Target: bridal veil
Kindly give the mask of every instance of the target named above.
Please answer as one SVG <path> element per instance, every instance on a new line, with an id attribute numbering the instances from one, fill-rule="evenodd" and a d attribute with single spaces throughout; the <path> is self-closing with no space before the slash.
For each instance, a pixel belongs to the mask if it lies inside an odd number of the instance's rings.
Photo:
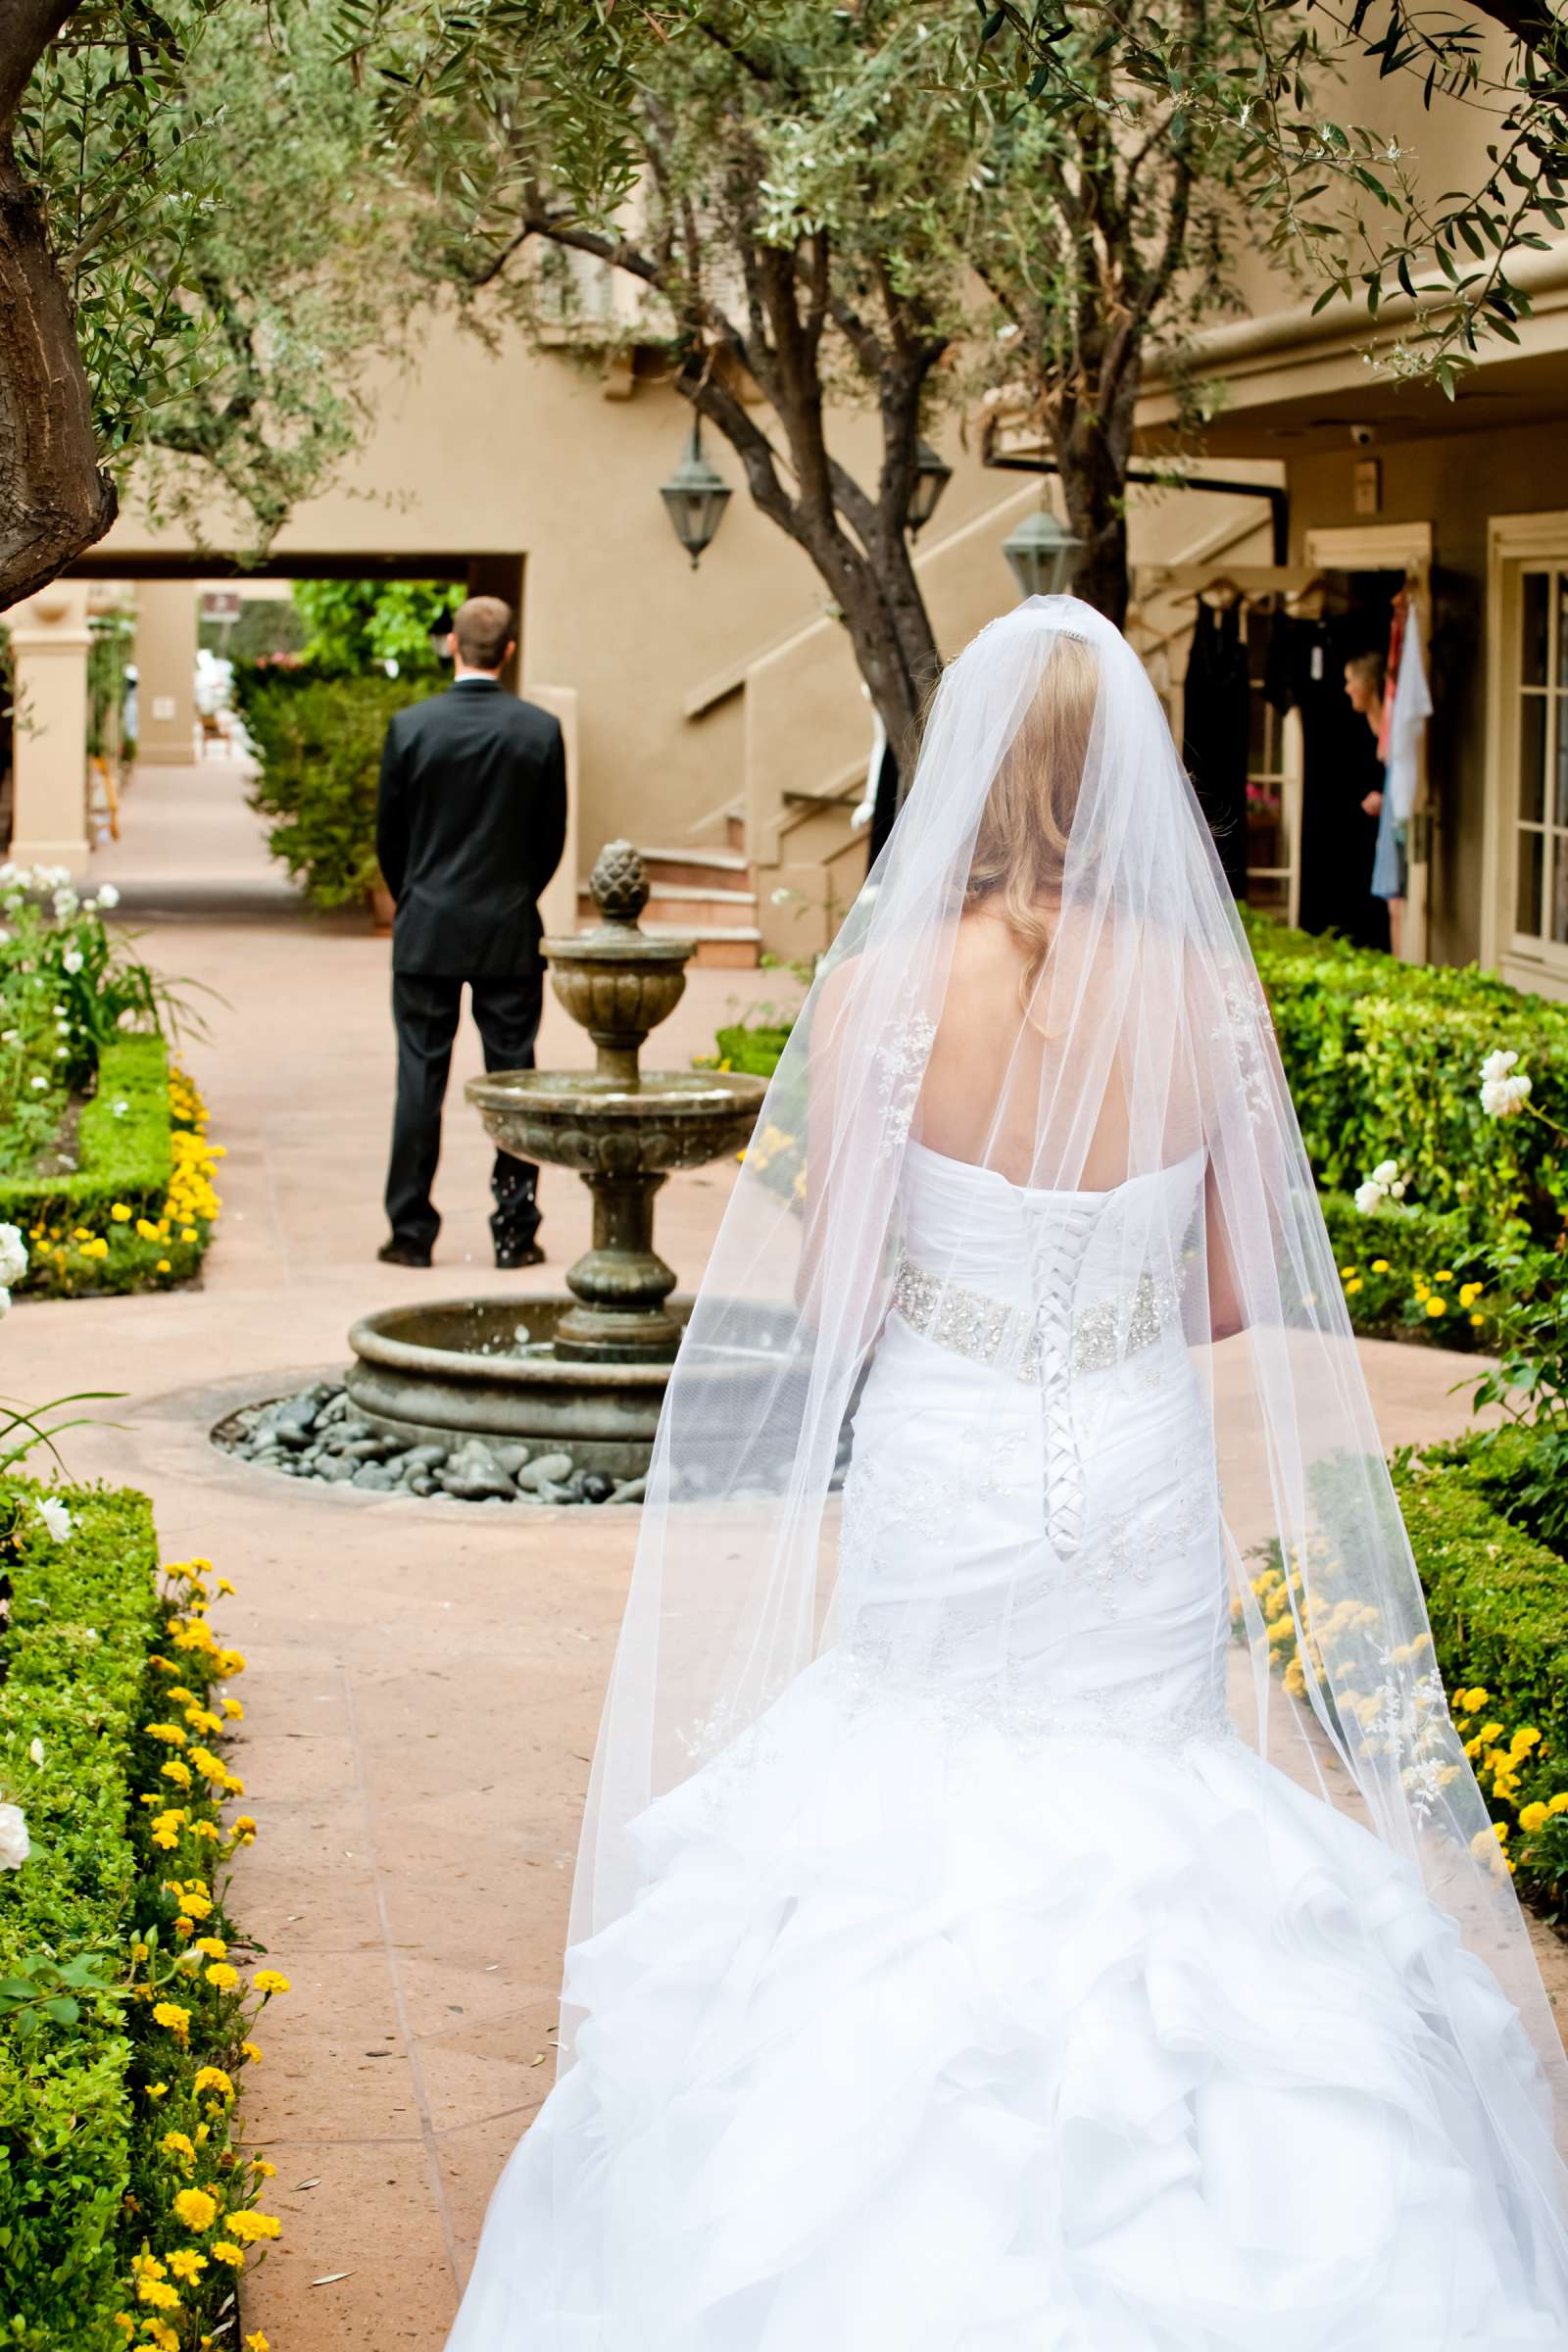
<path id="1" fill-rule="evenodd" d="M 916 1309 L 1005 1383 L 1074 1378 L 1074 1362 L 1135 1349 L 1141 1324 L 1177 1322 L 1210 1406 L 1218 1622 L 1240 1735 L 1404 1857 L 1517 2007 L 1539 2058 L 1539 2076 L 1496 2066 L 1451 1979 L 1432 1986 L 1433 2026 L 1488 2104 L 1521 2234 L 1563 2257 L 1552 2112 L 1565 2113 L 1563 2054 L 1501 1852 L 1444 1697 L 1415 1567 L 1383 1455 L 1335 1265 L 1247 940 L 1154 692 L 1122 635 L 1087 606 L 1034 598 L 979 634 L 940 681 L 906 806 L 813 983 L 776 1072 L 691 1313 L 654 1453 L 633 1578 L 595 1757 L 571 1912 L 573 1945 L 604 1930 L 639 1897 L 655 1866 L 637 1819 L 662 1794 L 727 1752 L 845 1629 L 839 1572 L 840 1492 L 858 1386 L 901 1281 L 900 1177 L 916 1144 L 1050 1194 L 1125 1198 L 1115 1229 L 1124 1268 L 1050 1362 L 1038 1354 L 1039 1264 L 1020 1264 L 1011 1298 L 978 1301 L 925 1267 Z M 1004 1683 L 1023 1662 L 1049 1720 L 1055 1661 L 1004 1577 L 964 1618 L 961 1675 Z M 877 1638 L 906 1676 L 953 1671 L 956 1598 L 913 1590 L 884 1603 Z M 1004 984 L 988 986 L 956 945 L 963 917 L 996 917 L 1013 945 Z M 986 1415 L 978 1415 L 969 1457 L 937 1465 L 948 1482 L 985 1478 Z M 1266 1622 L 1251 1586 L 1266 1565 L 1278 1568 L 1289 1602 Z M 1186 1169 L 1185 1210 L 1171 1219 L 1169 1183 L 1143 1183 Z M 1282 1644 L 1297 1657 L 1293 1698 L 1270 1663 Z M 581 2017 L 568 2004 L 563 2016 L 563 2070 Z M 1041 1749 L 1040 1805 L 1053 1804 L 1049 1743 Z"/>

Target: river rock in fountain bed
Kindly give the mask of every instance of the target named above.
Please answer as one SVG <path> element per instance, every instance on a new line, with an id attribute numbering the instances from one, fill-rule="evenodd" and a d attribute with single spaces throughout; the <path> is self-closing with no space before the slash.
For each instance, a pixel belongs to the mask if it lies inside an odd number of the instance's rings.
<path id="1" fill-rule="evenodd" d="M 461 1501 L 537 1505 L 620 1502 L 641 1499 L 642 1480 L 617 1480 L 603 1471 L 579 1469 L 569 1451 L 558 1448 L 537 1453 L 525 1443 L 455 1436 L 451 1442 L 408 1443 L 363 1418 L 340 1384 L 318 1383 L 309 1389 L 239 1414 L 235 1434 L 222 1441 L 237 1456 L 297 1480 L 352 1485 L 363 1492 L 407 1494 Z"/>

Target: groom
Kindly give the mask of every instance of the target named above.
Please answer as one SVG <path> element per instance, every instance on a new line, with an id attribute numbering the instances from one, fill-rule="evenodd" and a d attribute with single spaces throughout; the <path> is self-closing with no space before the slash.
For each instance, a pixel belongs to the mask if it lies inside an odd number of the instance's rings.
<path id="1" fill-rule="evenodd" d="M 515 648 L 514 612 L 502 600 L 481 595 L 460 606 L 448 643 L 456 673 L 447 692 L 397 712 L 389 725 L 382 755 L 376 835 L 380 870 L 397 903 L 393 933 L 393 1007 L 398 1045 L 397 1097 L 385 1203 L 392 1234 L 377 1256 L 398 1265 L 428 1266 L 440 1221 L 430 1197 L 439 1155 L 442 1109 L 464 989 L 467 985 L 488 1071 L 532 1067 L 543 991 L 538 899 L 560 862 L 566 832 L 564 745 L 558 720 L 501 687 L 500 673 Z M 536 1166 L 498 1152 L 492 1176 L 495 1208 L 490 1221 L 498 1268 L 541 1263 Z"/>

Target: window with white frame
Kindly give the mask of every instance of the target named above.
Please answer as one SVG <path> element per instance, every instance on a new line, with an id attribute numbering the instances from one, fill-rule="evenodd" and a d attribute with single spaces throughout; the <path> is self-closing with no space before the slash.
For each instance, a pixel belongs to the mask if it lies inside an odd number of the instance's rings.
<path id="1" fill-rule="evenodd" d="M 1521 567 L 1518 591 L 1516 751 L 1512 882 L 1512 924 L 1516 949 L 1527 953 L 1551 948 L 1568 949 L 1568 563 L 1526 564 Z"/>

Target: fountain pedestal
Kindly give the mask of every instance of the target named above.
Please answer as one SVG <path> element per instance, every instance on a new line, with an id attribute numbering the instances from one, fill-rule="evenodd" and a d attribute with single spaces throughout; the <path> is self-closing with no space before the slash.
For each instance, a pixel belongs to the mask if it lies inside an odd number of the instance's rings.
<path id="1" fill-rule="evenodd" d="M 612 843 L 602 852 L 590 881 L 601 923 L 577 936 L 551 936 L 542 943 L 557 999 L 595 1042 L 595 1070 L 493 1072 L 466 1088 L 495 1144 L 520 1157 L 574 1169 L 594 1200 L 592 1246 L 565 1273 L 569 1297 L 526 1295 L 368 1316 L 350 1335 L 358 1359 L 347 1384 L 360 1410 L 394 1429 L 475 1430 L 484 1436 L 570 1444 L 582 1466 L 645 1467 L 668 1371 L 679 1345 L 686 1302 L 671 1299 L 677 1277 L 654 1248 L 654 1200 L 669 1173 L 703 1166 L 747 1145 L 767 1087 L 762 1079 L 731 1072 L 642 1070 L 639 1056 L 647 1036 L 679 1003 L 695 941 L 649 936 L 639 924 L 650 891 L 641 858 L 629 843 Z M 736 1379 L 769 1364 L 774 1334 L 759 1325 L 756 1348 L 734 1367 Z"/>

